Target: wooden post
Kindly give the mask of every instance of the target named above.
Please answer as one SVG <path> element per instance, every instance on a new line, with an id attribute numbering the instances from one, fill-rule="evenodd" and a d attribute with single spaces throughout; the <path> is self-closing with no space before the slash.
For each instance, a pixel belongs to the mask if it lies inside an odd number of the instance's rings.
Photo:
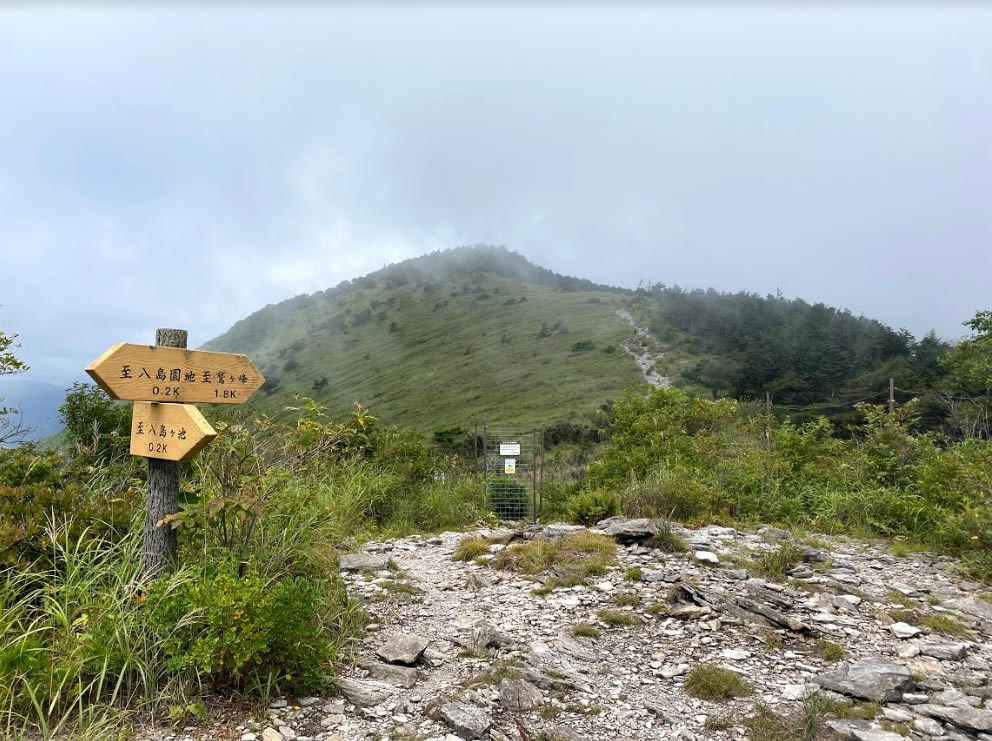
<path id="1" fill-rule="evenodd" d="M 149 458 L 144 533 L 144 555 L 143 572 L 147 580 L 154 579 L 174 566 L 178 557 L 178 546 L 176 533 L 168 524 L 159 524 L 163 518 L 179 511 L 179 462 Z M 181 329 L 156 329 L 156 346 L 187 348 L 188 331 Z"/>
<path id="2" fill-rule="evenodd" d="M 537 496 L 538 489 L 537 478 L 537 455 L 538 457 L 537 443 L 536 426 L 532 430 L 532 514 L 533 512 L 532 521 L 536 523 L 538 519 Z"/>
<path id="3" fill-rule="evenodd" d="M 771 424 L 772 402 L 771 392 L 766 390 L 765 395 L 766 427 L 766 449 L 770 451 L 771 449 Z"/>
<path id="4" fill-rule="evenodd" d="M 889 382 L 889 412 L 894 413 L 895 409 L 894 382 L 894 378 L 890 377 Z"/>

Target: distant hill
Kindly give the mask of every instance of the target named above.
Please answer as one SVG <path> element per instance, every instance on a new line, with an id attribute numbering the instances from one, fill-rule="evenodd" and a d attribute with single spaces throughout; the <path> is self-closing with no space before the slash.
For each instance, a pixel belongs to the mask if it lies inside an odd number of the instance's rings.
<path id="1" fill-rule="evenodd" d="M 633 291 L 551 272 L 502 247 L 475 246 L 438 252 L 396 264 L 329 289 L 264 307 L 205 345 L 204 349 L 247 353 L 268 379 L 255 404 L 271 410 L 289 403 L 296 392 L 315 397 L 337 414 L 347 413 L 357 400 L 390 423 L 427 430 L 487 417 L 494 424 L 526 426 L 567 418 L 579 423 L 594 420 L 601 403 L 619 397 L 630 384 L 645 383 L 645 373 L 700 394 L 756 398 L 770 389 L 778 402 L 807 404 L 858 393 L 862 384 L 895 367 L 911 374 L 934 371 L 943 343 L 921 348 L 908 333 L 894 331 L 879 322 L 819 304 L 744 293 L 728 294 L 655 285 Z"/>
<path id="2" fill-rule="evenodd" d="M 62 386 L 40 381 L 35 381 L 22 375 L 0 377 L 0 398 L 6 399 L 7 405 L 21 410 L 24 424 L 32 428 L 31 433 L 26 437 L 30 440 L 39 441 L 56 433 L 63 427 L 58 416 L 58 409 L 65 400 L 65 390 Z"/>

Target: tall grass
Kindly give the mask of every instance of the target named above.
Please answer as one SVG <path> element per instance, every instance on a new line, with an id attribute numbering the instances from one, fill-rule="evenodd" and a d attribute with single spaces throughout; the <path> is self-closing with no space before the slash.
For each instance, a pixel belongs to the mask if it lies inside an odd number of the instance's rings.
<path id="1" fill-rule="evenodd" d="M 128 710 L 152 705 L 167 681 L 161 670 L 162 637 L 148 635 L 137 618 L 141 589 L 140 573 L 141 551 L 140 527 L 136 527 L 115 543 L 104 538 L 69 537 L 70 523 L 50 521 L 45 535 L 50 545 L 52 567 L 38 573 L 8 569 L 0 573 L 0 725 L 6 738 L 69 736 L 92 738 L 115 732 L 127 721 Z M 182 572 L 175 579 L 185 578 Z"/>

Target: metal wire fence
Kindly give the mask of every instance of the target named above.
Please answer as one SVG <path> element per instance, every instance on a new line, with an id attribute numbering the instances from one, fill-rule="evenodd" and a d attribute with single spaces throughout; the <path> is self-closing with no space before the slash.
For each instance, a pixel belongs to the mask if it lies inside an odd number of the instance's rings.
<path id="1" fill-rule="evenodd" d="M 535 521 L 539 514 L 539 503 L 537 498 L 540 482 L 543 459 L 543 443 L 542 432 L 536 429 L 526 430 L 489 429 L 484 422 L 482 440 L 482 467 L 489 509 L 502 521 Z"/>

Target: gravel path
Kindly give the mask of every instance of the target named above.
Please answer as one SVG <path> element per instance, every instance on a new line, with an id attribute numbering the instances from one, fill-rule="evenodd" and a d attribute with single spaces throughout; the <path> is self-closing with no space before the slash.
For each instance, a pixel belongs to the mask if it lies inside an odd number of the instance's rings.
<path id="1" fill-rule="evenodd" d="M 783 580 L 756 579 L 747 568 L 756 557 L 792 542 L 789 534 L 769 528 L 754 534 L 713 526 L 698 530 L 676 529 L 690 545 L 687 553 L 670 554 L 634 543 L 618 546 L 619 564 L 581 586 L 555 590 L 545 596 L 532 595 L 535 580 L 477 563 L 451 560 L 462 533 L 367 544 L 346 575 L 350 591 L 367 598 L 374 621 L 359 650 L 359 663 L 342 682 L 343 698 L 302 698 L 273 704 L 267 724 L 241 723 L 233 738 L 330 740 L 410 738 L 575 739 L 749 739 L 743 721 L 760 702 L 785 715 L 796 712 L 818 677 L 828 677 L 845 663 L 823 659 L 823 640 L 842 646 L 848 662 L 877 656 L 895 664 L 915 693 L 888 703 L 877 721 L 835 725 L 842 738 L 893 741 L 879 725 L 884 720 L 916 739 L 992 739 L 978 730 L 992 713 L 971 707 L 984 702 L 992 672 L 992 606 L 974 597 L 981 586 L 956 577 L 953 560 L 918 553 L 899 559 L 879 545 L 828 539 L 795 544 L 805 559 Z M 719 703 L 695 699 L 684 691 L 686 674 L 703 663 L 735 671 L 753 686 L 753 695 Z M 963 637 L 944 637 L 925 627 L 943 615 L 969 630 Z M 605 607 L 632 617 L 633 625 L 610 627 L 596 614 Z M 948 716 L 951 687 L 964 688 L 968 709 Z M 579 622 L 596 625 L 600 638 L 574 638 L 571 628 Z M 569 526 L 553 526 L 517 536 L 558 538 Z M 384 661 L 383 657 L 416 661 L 411 667 Z M 479 530 L 478 536 L 500 536 L 511 531 Z M 629 594 L 630 605 L 617 606 L 618 594 Z M 641 569 L 639 581 L 627 580 L 633 567 Z M 676 605 L 666 602 L 673 591 L 683 598 Z M 171 737 L 213 738 L 198 732 Z M 869 680 L 878 680 L 873 664 Z M 963 719 L 961 713 L 985 714 Z"/>

